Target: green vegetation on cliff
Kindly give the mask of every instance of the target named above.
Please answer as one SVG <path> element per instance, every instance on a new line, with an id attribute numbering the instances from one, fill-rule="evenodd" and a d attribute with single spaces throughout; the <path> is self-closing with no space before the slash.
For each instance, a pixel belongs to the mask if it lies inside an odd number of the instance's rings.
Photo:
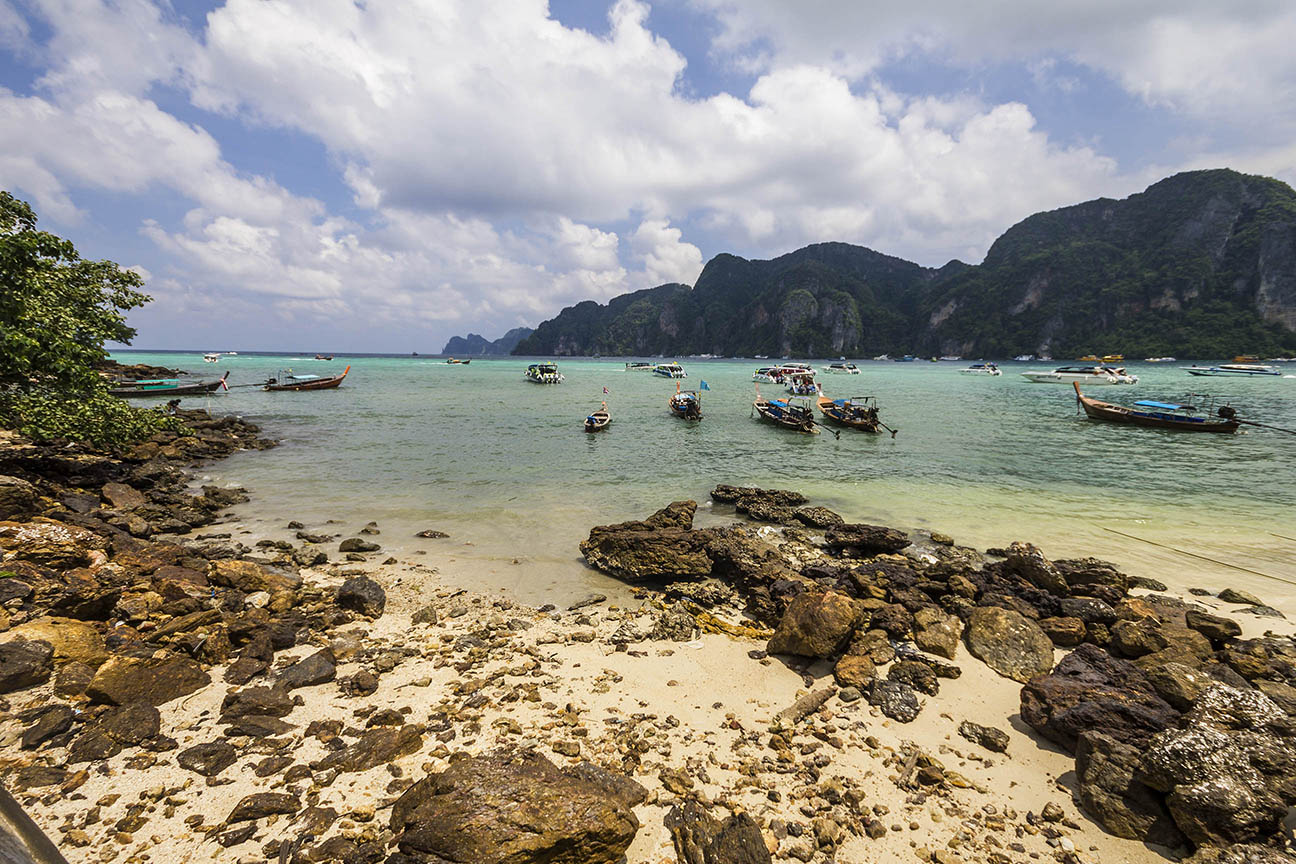
<path id="1" fill-rule="evenodd" d="M 675 283 L 620 296 L 602 306 L 589 300 L 564 310 L 519 344 L 515 354 L 588 355 L 716 354 L 721 355 L 864 356 L 880 352 L 1001 356 L 1034 351 L 1066 358 L 1086 353 L 1166 354 L 1202 357 L 1296 352 L 1296 192 L 1280 181 L 1220 169 L 1178 174 L 1124 200 L 1101 199 L 1029 217 L 1000 236 L 980 266 L 954 261 L 937 271 L 846 243 L 817 244 L 765 262 L 721 254 L 709 261 L 693 288 Z"/>

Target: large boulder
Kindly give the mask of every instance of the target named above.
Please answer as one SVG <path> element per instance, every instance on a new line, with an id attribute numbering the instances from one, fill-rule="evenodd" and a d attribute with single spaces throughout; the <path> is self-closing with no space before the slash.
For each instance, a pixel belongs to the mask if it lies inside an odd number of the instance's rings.
<path id="1" fill-rule="evenodd" d="M 17 640 L 0 645 L 0 694 L 6 693 L 44 683 L 48 680 L 53 670 L 53 648 L 48 642 Z"/>
<path id="2" fill-rule="evenodd" d="M 284 591 L 291 591 L 300 587 L 302 580 L 298 574 L 276 567 L 262 565 L 255 562 L 238 559 L 222 559 L 211 562 L 207 578 L 211 583 L 223 587 L 232 588 L 247 594 L 263 591 L 273 594 Z"/>
<path id="3" fill-rule="evenodd" d="M 186 657 L 170 656 L 143 658 L 117 655 L 110 658 L 98 668 L 86 691 L 92 701 L 120 705 L 137 702 L 159 705 L 195 692 L 210 683 L 210 677 L 197 662 Z"/>
<path id="4" fill-rule="evenodd" d="M 1282 823 L 1290 807 L 1296 803 L 1296 755 L 1292 747 L 1296 727 L 1286 713 L 1260 692 L 1215 685 L 1198 697 L 1178 728 L 1164 730 L 1152 738 L 1140 759 L 1141 780 L 1167 794 L 1167 807 L 1181 831 L 1195 843 L 1221 845 L 1262 841 L 1280 834 Z"/>
<path id="5" fill-rule="evenodd" d="M 101 493 L 104 500 L 115 510 L 124 511 L 134 510 L 147 505 L 147 500 L 143 494 L 131 486 L 118 482 L 108 482 L 102 488 Z"/>
<path id="6" fill-rule="evenodd" d="M 935 607 L 923 607 L 913 614 L 913 641 L 921 650 L 950 659 L 954 659 L 959 641 L 963 631 L 963 622 L 956 616 L 948 614 Z"/>
<path id="7" fill-rule="evenodd" d="M 1200 633 L 1185 627 L 1148 618 L 1136 620 L 1121 620 L 1110 628 L 1111 636 L 1110 648 L 1123 656 L 1133 659 L 1155 654 L 1158 660 L 1172 658 L 1190 665 L 1197 665 L 1212 656 L 1212 648 L 1208 639 Z"/>
<path id="8" fill-rule="evenodd" d="M 1058 597 L 1068 596 L 1070 592 L 1067 581 L 1058 568 L 1044 556 L 1040 550 L 1030 543 L 1014 542 L 1006 550 L 1006 566 L 1009 571 L 1023 578 L 1036 587 Z"/>
<path id="9" fill-rule="evenodd" d="M 692 531 L 692 518 L 696 508 L 696 501 L 675 502 L 644 520 L 594 527 L 586 540 L 580 544 L 581 553 L 592 567 L 626 581 L 664 580 L 708 576 L 712 569 L 712 560 L 706 553 L 707 532 Z"/>
<path id="10" fill-rule="evenodd" d="M 423 743 L 419 727 L 411 724 L 395 727 L 378 727 L 367 729 L 347 748 L 330 753 L 312 767 L 318 770 L 335 769 L 341 773 L 364 771 L 374 767 L 392 762 L 399 758 L 419 751 Z"/>
<path id="11" fill-rule="evenodd" d="M 339 587 L 335 601 L 339 607 L 355 611 L 370 618 L 380 617 L 385 610 L 386 596 L 384 589 L 372 578 L 362 575 L 349 578 Z"/>
<path id="12" fill-rule="evenodd" d="M 1079 736 L 1076 748 L 1076 774 L 1080 801 L 1085 810 L 1108 832 L 1119 837 L 1150 842 L 1173 848 L 1184 844 L 1184 837 L 1171 818 L 1161 795 L 1136 778 L 1141 751 L 1098 731 L 1088 731 Z"/>
<path id="13" fill-rule="evenodd" d="M 869 557 L 881 554 L 897 552 L 910 545 L 910 539 L 905 532 L 887 527 L 856 523 L 844 523 L 828 530 L 825 535 L 825 540 L 828 547 L 853 557 Z"/>
<path id="14" fill-rule="evenodd" d="M 748 813 L 733 815 L 722 821 L 713 817 L 696 801 L 687 801 L 682 805 L 674 805 L 664 818 L 664 825 L 670 833 L 679 864 L 769 864 L 772 860 L 759 827 Z"/>
<path id="15" fill-rule="evenodd" d="M 476 864 L 519 864 L 530 861 L 552 864 L 611 864 L 621 859 L 640 826 L 628 804 L 602 787 L 575 774 L 563 772 L 543 757 L 533 753 L 499 751 L 481 756 L 455 759 L 445 771 L 429 775 L 406 790 L 393 805 L 390 825 L 400 850 L 410 856 Z"/>
<path id="16" fill-rule="evenodd" d="M 861 616 L 861 610 L 856 600 L 835 590 L 821 593 L 806 593 L 793 598 L 766 649 L 771 654 L 788 654 L 808 657 L 827 658 L 840 653 L 847 645 Z"/>
<path id="17" fill-rule="evenodd" d="M 5 475 L 0 475 L 0 519 L 7 520 L 28 515 L 36 508 L 38 493 L 34 486 L 21 478 Z"/>
<path id="18" fill-rule="evenodd" d="M 1088 731 L 1102 732 L 1127 745 L 1141 747 L 1155 734 L 1173 725 L 1180 713 L 1159 696 L 1141 669 L 1128 661 L 1122 660 L 1091 644 L 1083 644 L 1063 658 L 1051 673 L 1028 681 L 1020 694 L 1022 719 L 1046 737 L 1073 752 L 1079 736 Z"/>
<path id="19" fill-rule="evenodd" d="M 1053 643 L 1037 624 L 1016 611 L 995 607 L 977 607 L 972 613 L 967 624 L 966 637 L 969 652 L 1001 675 L 1020 682 L 1026 682 L 1037 676 L 1047 674 L 1053 668 Z"/>
<path id="20" fill-rule="evenodd" d="M 1186 626 L 1204 636 L 1214 645 L 1222 644 L 1232 638 L 1241 637 L 1242 629 L 1238 622 L 1232 619 L 1195 610 L 1187 610 L 1185 617 Z"/>
<path id="21" fill-rule="evenodd" d="M 87 530 L 51 520 L 41 520 L 28 522 L 0 521 L 0 554 L 4 560 L 17 559 L 56 568 L 71 568 L 89 565 L 91 550 L 103 550 L 107 542 L 101 537 Z"/>
<path id="22" fill-rule="evenodd" d="M 74 619 L 48 616 L 24 623 L 0 635 L 0 643 L 15 640 L 42 641 L 52 645 L 54 661 L 58 664 L 76 662 L 91 666 L 98 666 L 108 657 L 104 637 L 91 623 Z"/>
<path id="23" fill-rule="evenodd" d="M 805 504 L 807 500 L 803 494 L 791 490 L 765 489 L 754 487 L 737 487 L 726 484 L 720 484 L 715 487 L 710 494 L 713 500 L 736 505 L 744 501 L 760 501 L 775 506 L 794 508 Z"/>

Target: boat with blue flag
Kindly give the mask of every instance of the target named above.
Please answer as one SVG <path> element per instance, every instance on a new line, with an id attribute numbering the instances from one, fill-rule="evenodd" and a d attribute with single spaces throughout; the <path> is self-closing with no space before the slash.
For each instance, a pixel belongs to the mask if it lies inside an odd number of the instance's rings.
<path id="1" fill-rule="evenodd" d="M 1079 382 L 1073 382 L 1079 404 L 1088 418 L 1114 423 L 1186 431 L 1223 433 L 1228 434 L 1237 432 L 1241 421 L 1237 418 L 1235 409 L 1227 405 L 1219 407 L 1214 416 L 1208 411 L 1203 412 L 1199 406 L 1153 400 L 1137 400 L 1131 407 L 1101 401 L 1084 395 L 1081 390 Z"/>
<path id="2" fill-rule="evenodd" d="M 673 415 L 682 419 L 692 421 L 699 421 L 703 418 L 701 401 L 700 390 L 681 391 L 679 383 L 675 393 L 668 399 L 668 407 Z"/>

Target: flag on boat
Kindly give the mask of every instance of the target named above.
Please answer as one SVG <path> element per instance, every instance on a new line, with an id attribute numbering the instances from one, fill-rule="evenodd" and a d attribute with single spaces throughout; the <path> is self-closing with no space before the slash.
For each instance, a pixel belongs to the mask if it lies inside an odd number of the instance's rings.
<path id="1" fill-rule="evenodd" d="M 605 395 L 609 395 L 610 393 L 609 389 L 605 386 L 603 388 L 603 394 Z"/>
<path id="2" fill-rule="evenodd" d="M 705 391 L 709 391 L 711 389 L 705 380 L 700 380 L 700 389 Z"/>

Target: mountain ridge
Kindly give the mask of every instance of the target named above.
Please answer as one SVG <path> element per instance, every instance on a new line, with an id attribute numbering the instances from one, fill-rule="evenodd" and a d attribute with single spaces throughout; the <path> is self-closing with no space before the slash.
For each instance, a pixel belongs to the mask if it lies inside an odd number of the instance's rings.
<path id="1" fill-rule="evenodd" d="M 495 340 L 488 340 L 478 334 L 470 333 L 463 337 L 455 336 L 450 338 L 442 350 L 441 354 L 471 356 L 494 355 L 507 355 L 512 353 L 517 344 L 534 332 L 532 328 L 519 327 L 508 330 L 502 337 Z"/>

